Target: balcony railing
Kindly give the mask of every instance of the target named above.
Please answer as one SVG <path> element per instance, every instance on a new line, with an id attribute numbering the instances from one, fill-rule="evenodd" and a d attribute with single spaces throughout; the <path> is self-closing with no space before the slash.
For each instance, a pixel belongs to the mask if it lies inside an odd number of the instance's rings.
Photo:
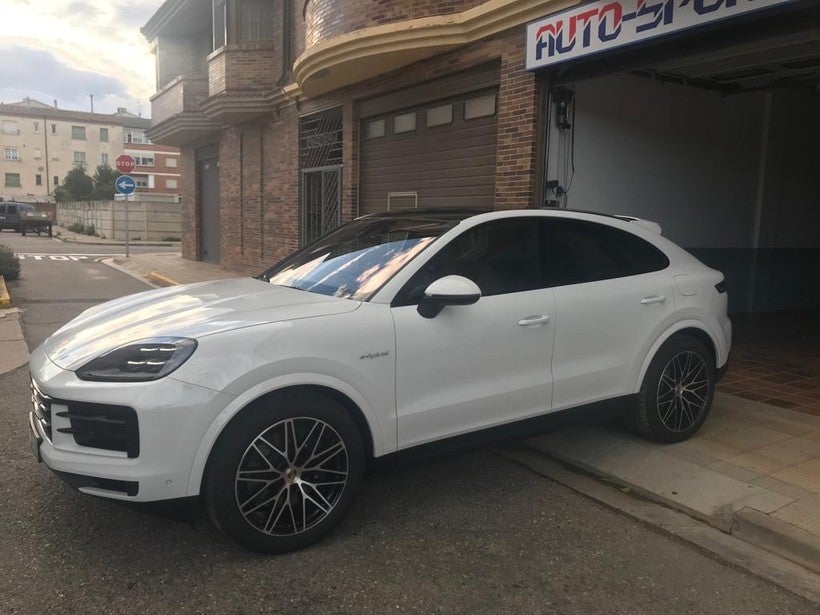
<path id="1" fill-rule="evenodd" d="M 208 79 L 201 78 L 199 79 L 180 76 L 173 80 L 160 91 L 151 98 L 152 110 L 152 121 L 155 126 L 174 116 L 185 113 L 200 113 L 200 105 L 208 95 Z"/>
<path id="2" fill-rule="evenodd" d="M 147 132 L 147 138 L 150 142 L 163 145 L 180 146 L 217 131 L 219 127 L 205 116 L 201 106 L 208 96 L 208 79 L 179 76 L 151 98 L 152 108 L 152 126 Z"/>
<path id="3" fill-rule="evenodd" d="M 312 0 L 307 6 L 305 17 L 306 24 L 305 45 L 308 48 L 331 38 L 366 28 L 414 19 L 443 15 L 461 12 L 487 2 L 487 0 L 430 0 L 426 2 L 407 2 L 407 0 L 383 0 L 379 2 L 351 2 L 347 0 Z"/>

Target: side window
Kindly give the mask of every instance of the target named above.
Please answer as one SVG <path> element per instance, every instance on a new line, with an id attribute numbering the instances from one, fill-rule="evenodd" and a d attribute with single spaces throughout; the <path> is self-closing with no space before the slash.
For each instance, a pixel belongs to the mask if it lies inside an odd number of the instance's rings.
<path id="1" fill-rule="evenodd" d="M 16 205 L 8 205 L 7 208 L 7 213 L 11 215 L 15 215 L 18 213 Z"/>
<path id="2" fill-rule="evenodd" d="M 613 227 L 588 221 L 551 219 L 548 224 L 548 257 L 551 286 L 561 286 L 636 275 L 664 269 L 669 265 L 668 258 L 659 250 L 636 235 Z"/>
<path id="3" fill-rule="evenodd" d="M 489 296 L 526 291 L 546 287 L 541 240 L 541 225 L 540 218 L 517 217 L 480 224 L 455 238 L 418 271 L 400 292 L 394 302 L 395 306 L 416 304 L 428 285 L 439 278 L 448 275 L 460 275 L 468 278 L 478 285 L 483 296 Z"/>

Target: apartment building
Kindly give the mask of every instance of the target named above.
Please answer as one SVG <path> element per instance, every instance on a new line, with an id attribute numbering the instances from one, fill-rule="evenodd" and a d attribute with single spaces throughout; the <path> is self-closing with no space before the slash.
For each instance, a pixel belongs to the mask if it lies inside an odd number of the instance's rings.
<path id="1" fill-rule="evenodd" d="M 143 134 L 151 121 L 128 113 L 125 108 L 112 115 L 65 110 L 31 99 L 0 106 L 0 198 L 30 202 L 52 202 L 54 189 L 61 184 L 68 172 L 80 165 L 92 176 L 100 165 L 113 166 L 116 157 L 128 149 L 141 149 L 140 158 L 144 165 L 138 168 L 140 190 L 177 193 L 179 182 L 178 148 L 152 145 Z M 132 144 L 128 139 L 138 141 Z"/>
<path id="2" fill-rule="evenodd" d="M 179 163 L 180 153 L 179 148 L 152 143 L 146 133 L 151 124 L 151 120 L 132 114 L 123 109 L 119 109 L 118 114 L 123 122 L 123 152 L 133 157 L 137 164 L 132 174 L 137 184 L 136 192 L 171 194 L 180 195 L 180 167 Z"/>
<path id="3" fill-rule="evenodd" d="M 53 200 L 52 193 L 70 170 L 79 165 L 92 175 L 100 164 L 113 164 L 114 159 L 122 150 L 122 124 L 115 115 L 88 113 L 59 109 L 31 99 L 26 99 L 17 103 L 0 104 L 0 138 L 3 155 L 0 161 L 0 193 L 4 198 L 32 202 Z"/>
<path id="4" fill-rule="evenodd" d="M 820 11 L 811 3 L 776 0 L 669 2 L 642 0 L 241 0 L 167 0 L 142 29 L 156 56 L 157 93 L 152 97 L 152 125 L 147 134 L 157 143 L 181 148 L 181 192 L 185 207 L 183 253 L 187 258 L 213 261 L 236 271 L 255 272 L 355 216 L 407 207 L 519 208 L 552 206 L 631 214 L 659 221 L 666 235 L 728 275 L 734 311 L 820 306 L 820 287 L 807 288 L 800 278 L 820 277 L 820 209 L 813 204 L 820 189 L 820 116 L 816 112 L 820 88 Z"/>

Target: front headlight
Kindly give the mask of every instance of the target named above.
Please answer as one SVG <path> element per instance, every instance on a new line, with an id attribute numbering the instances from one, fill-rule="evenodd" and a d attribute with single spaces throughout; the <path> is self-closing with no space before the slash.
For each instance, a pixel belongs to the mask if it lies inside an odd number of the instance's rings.
<path id="1" fill-rule="evenodd" d="M 139 382 L 156 380 L 165 377 L 184 363 L 193 353 L 197 346 L 196 340 L 187 338 L 167 337 L 157 337 L 121 346 L 98 357 L 76 370 L 76 374 L 80 379 L 92 381 Z"/>

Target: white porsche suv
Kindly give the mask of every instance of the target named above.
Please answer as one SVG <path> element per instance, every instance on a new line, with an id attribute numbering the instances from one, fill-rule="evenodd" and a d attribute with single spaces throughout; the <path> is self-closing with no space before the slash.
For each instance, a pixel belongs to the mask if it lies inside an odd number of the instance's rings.
<path id="1" fill-rule="evenodd" d="M 368 460 L 436 441 L 502 426 L 531 425 L 534 418 L 560 412 L 621 410 L 636 431 L 659 442 L 681 441 L 697 431 L 709 412 L 716 380 L 727 364 L 731 334 L 724 277 L 660 235 L 658 225 L 632 218 L 562 210 L 471 211 L 410 210 L 361 217 L 289 257 L 256 278 L 224 280 L 148 291 L 96 306 L 63 327 L 31 354 L 33 411 L 29 417 L 34 455 L 81 492 L 120 500 L 153 501 L 202 495 L 212 520 L 239 544 L 263 552 L 283 552 L 313 543 L 335 526 L 350 507 Z"/>

